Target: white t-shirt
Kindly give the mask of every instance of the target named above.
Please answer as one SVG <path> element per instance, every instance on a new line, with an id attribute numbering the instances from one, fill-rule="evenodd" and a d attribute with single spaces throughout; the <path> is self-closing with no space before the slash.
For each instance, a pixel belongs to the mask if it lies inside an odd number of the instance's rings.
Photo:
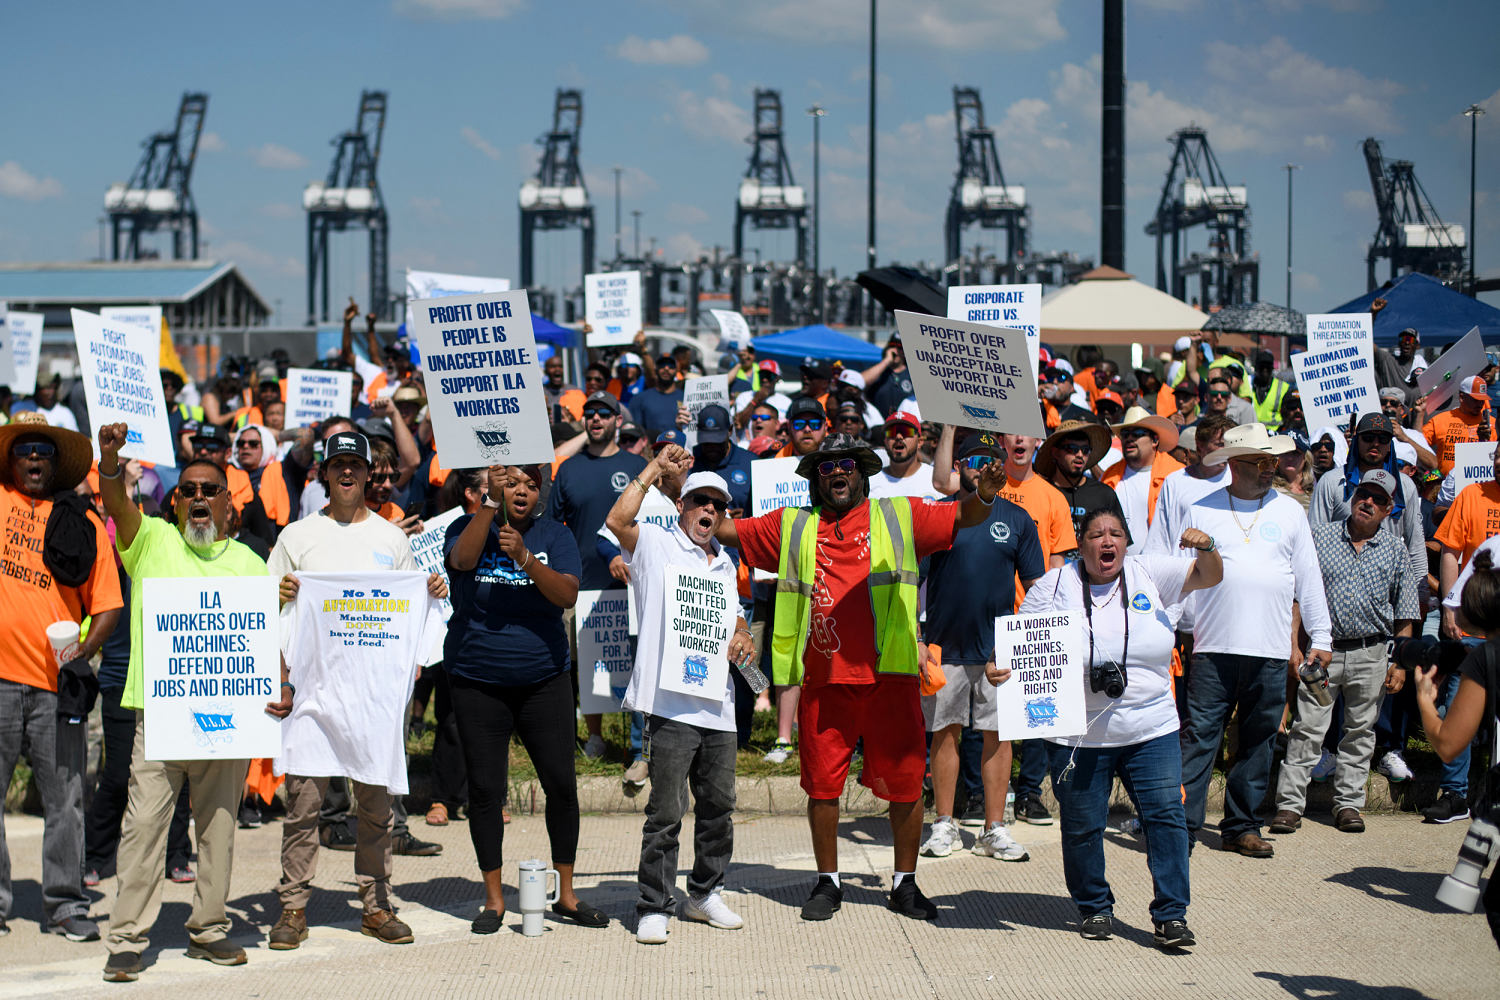
<path id="1" fill-rule="evenodd" d="M 49 408 L 42 408 L 38 406 L 36 412 L 44 415 L 48 424 L 54 427 L 63 428 L 77 432 L 79 430 L 76 418 L 72 411 L 65 405 L 60 402 Z"/>
<path id="2" fill-rule="evenodd" d="M 1460 607 L 1463 590 L 1474 573 L 1474 559 L 1472 555 L 1460 572 L 1452 588 L 1444 597 L 1442 603 L 1444 607 L 1456 610 Z M 1489 552 L 1493 561 L 1500 565 L 1500 535 L 1494 535 L 1487 539 L 1476 548 L 1474 556 L 1482 552 Z"/>
<path id="3" fill-rule="evenodd" d="M 781 418 L 785 420 L 785 415 L 791 403 L 791 399 L 782 393 L 774 391 L 763 401 L 769 405 L 775 407 Z M 755 393 L 747 390 L 739 393 L 734 399 L 734 414 L 737 414 L 749 406 L 754 398 Z"/>
<path id="4" fill-rule="evenodd" d="M 310 572 L 335 572 L 406 571 L 418 569 L 408 537 L 402 530 L 373 512 L 356 522 L 344 524 L 321 512 L 314 512 L 288 525 L 281 533 L 267 561 L 268 571 L 278 580 L 287 573 Z"/>
<path id="5" fill-rule="evenodd" d="M 1194 562 L 1173 557 L 1126 555 L 1121 576 L 1112 585 L 1091 587 L 1091 617 L 1078 616 L 1085 623 L 1083 661 L 1087 732 L 1081 737 L 1060 738 L 1052 742 L 1093 747 L 1113 747 L 1145 742 L 1178 731 L 1179 722 L 1171 685 L 1170 664 L 1176 634 L 1166 608 L 1181 601 L 1181 589 Z M 1051 570 L 1030 589 L 1018 614 L 1025 615 L 1083 608 L 1082 582 L 1076 564 Z M 1125 651 L 1127 616 L 1129 632 L 1125 690 L 1118 700 L 1090 689 L 1087 681 L 1089 628 L 1092 622 L 1093 656 L 1097 661 L 1119 663 Z"/>
<path id="6" fill-rule="evenodd" d="M 1147 538 L 1149 514 L 1148 507 L 1149 491 L 1152 469 L 1150 465 L 1135 469 L 1126 464 L 1123 471 L 1123 478 L 1116 488 L 1117 497 L 1125 515 L 1129 537 L 1133 540 L 1127 551 L 1131 554 L 1139 554 Z"/>
<path id="7" fill-rule="evenodd" d="M 1271 489 L 1260 501 L 1233 500 L 1225 487 L 1190 504 L 1182 527 L 1196 527 L 1214 538 L 1224 563 L 1224 577 L 1219 585 L 1195 592 L 1195 652 L 1233 654 L 1283 659 L 1291 654 L 1291 612 L 1294 599 L 1300 604 L 1301 619 L 1315 649 L 1331 650 L 1331 624 L 1319 565 L 1304 509 L 1295 501 Z"/>
<path id="8" fill-rule="evenodd" d="M 933 487 L 933 472 L 931 464 L 918 461 L 910 474 L 902 478 L 897 478 L 884 469 L 872 476 L 869 482 L 869 497 L 873 499 L 902 496 L 924 498 L 934 500 L 942 499 L 942 495 Z"/>
<path id="9" fill-rule="evenodd" d="M 1194 502 L 1228 485 L 1231 480 L 1227 464 L 1218 474 L 1202 480 L 1182 470 L 1173 471 L 1163 481 L 1159 491 L 1156 510 L 1141 554 L 1174 556 L 1188 558 L 1196 556 L 1194 551 L 1181 549 L 1178 544 L 1181 537 L 1187 510 Z M 1178 616 L 1177 627 L 1182 632 L 1192 632 L 1195 624 L 1195 594 L 1188 594 L 1174 609 Z"/>
<path id="10" fill-rule="evenodd" d="M 658 684 L 665 638 L 666 576 L 669 567 L 688 569 L 726 581 L 731 594 L 735 591 L 736 569 L 726 550 L 714 541 L 715 554 L 711 561 L 676 524 L 668 530 L 652 523 L 641 523 L 634 552 L 621 551 L 630 572 L 630 590 L 639 614 L 639 634 L 634 666 L 621 707 L 706 729 L 731 732 L 736 730 L 733 676 L 728 676 L 719 702 L 660 688 Z"/>
<path id="11" fill-rule="evenodd" d="M 379 573 L 299 573 L 299 598 L 284 608 L 281 625 L 282 653 L 287 662 L 289 679 L 296 687 L 292 712 L 281 726 L 282 748 L 273 765 L 275 773 L 315 777 L 344 776 L 404 795 L 408 790 L 404 744 L 404 726 L 419 657 L 431 644 L 433 633 L 442 629 L 442 615 L 427 589 L 427 574 L 419 571 Z"/>

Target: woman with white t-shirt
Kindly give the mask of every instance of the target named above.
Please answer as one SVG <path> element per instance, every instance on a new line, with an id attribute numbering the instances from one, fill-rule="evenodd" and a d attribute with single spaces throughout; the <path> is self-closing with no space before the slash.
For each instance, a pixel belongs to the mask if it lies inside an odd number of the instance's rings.
<path id="1" fill-rule="evenodd" d="M 1188 837 L 1182 800 L 1178 718 L 1170 673 L 1175 624 L 1167 609 L 1191 592 L 1216 585 L 1222 577 L 1222 562 L 1211 537 L 1193 528 L 1183 530 L 1178 547 L 1198 550 L 1193 561 L 1172 556 L 1127 556 L 1127 532 L 1117 512 L 1101 509 L 1085 514 L 1079 534 L 1079 561 L 1048 572 L 1028 591 L 1019 615 L 1082 609 L 1088 646 L 1085 668 L 1087 732 L 1081 736 L 1048 741 L 1049 767 L 1059 804 L 1065 878 L 1080 915 L 1080 934 L 1090 940 L 1111 938 L 1113 897 L 1105 877 L 1103 839 L 1112 780 L 1118 773 L 1140 817 L 1156 892 L 1150 908 L 1156 945 L 1178 949 L 1196 943 L 1184 919 L 1189 900 Z M 1001 667 L 991 677 L 1002 682 L 1010 673 Z"/>

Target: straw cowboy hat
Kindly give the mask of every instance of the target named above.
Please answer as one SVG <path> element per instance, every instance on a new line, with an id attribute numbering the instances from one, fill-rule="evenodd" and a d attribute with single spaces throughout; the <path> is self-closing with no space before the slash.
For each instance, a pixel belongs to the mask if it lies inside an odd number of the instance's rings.
<path id="1" fill-rule="evenodd" d="M 1237 426 L 1225 432 L 1222 447 L 1201 459 L 1203 464 L 1210 466 L 1223 464 L 1234 458 L 1249 456 L 1259 457 L 1264 455 L 1277 456 L 1286 454 L 1296 449 L 1295 440 L 1289 435 L 1270 435 L 1263 424 L 1257 422 Z"/>
<path id="2" fill-rule="evenodd" d="M 1178 444 L 1179 429 L 1170 421 L 1163 417 L 1158 416 L 1139 406 L 1133 406 L 1125 412 L 1122 423 L 1110 426 L 1115 435 L 1128 428 L 1139 427 L 1152 431 L 1156 435 L 1160 452 L 1169 452 Z"/>
<path id="3" fill-rule="evenodd" d="M 1055 471 L 1054 446 L 1067 436 L 1081 433 L 1087 435 L 1091 448 L 1089 459 L 1083 470 L 1094 468 L 1109 451 L 1112 443 L 1110 430 L 1103 425 L 1081 420 L 1069 420 L 1061 423 L 1052 434 L 1047 437 L 1036 454 L 1033 465 L 1037 474 L 1049 479 Z"/>
<path id="4" fill-rule="evenodd" d="M 35 411 L 24 411 L 15 415 L 12 422 L 0 428 L 0 482 L 10 486 L 16 486 L 11 482 L 9 453 L 14 442 L 24 435 L 41 436 L 51 442 L 58 451 L 53 460 L 54 474 L 48 489 L 53 493 L 71 490 L 86 477 L 93 463 L 93 452 L 90 440 L 80 433 L 48 424 L 44 415 Z"/>

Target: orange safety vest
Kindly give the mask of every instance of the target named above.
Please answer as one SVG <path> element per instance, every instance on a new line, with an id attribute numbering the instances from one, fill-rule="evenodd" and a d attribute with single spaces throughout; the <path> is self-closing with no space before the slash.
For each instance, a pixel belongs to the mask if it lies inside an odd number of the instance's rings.
<path id="1" fill-rule="evenodd" d="M 275 460 L 263 469 L 259 496 L 267 517 L 283 528 L 289 521 L 291 507 L 280 462 Z M 244 507 L 255 498 L 256 494 L 246 470 L 230 465 L 225 470 L 232 501 L 237 510 L 243 511 Z"/>
<path id="2" fill-rule="evenodd" d="M 366 387 L 367 402 L 372 403 L 378 398 L 379 390 L 387 384 L 387 378 L 383 369 L 379 374 L 376 375 Z"/>
<path id="3" fill-rule="evenodd" d="M 1153 519 L 1161 484 L 1167 475 L 1184 468 L 1183 464 L 1174 459 L 1168 453 L 1159 451 L 1153 460 L 1149 483 L 1147 516 L 1149 525 Z M 1103 473 L 1102 482 L 1116 490 L 1123 479 L 1126 466 L 1125 460 L 1121 459 Z"/>

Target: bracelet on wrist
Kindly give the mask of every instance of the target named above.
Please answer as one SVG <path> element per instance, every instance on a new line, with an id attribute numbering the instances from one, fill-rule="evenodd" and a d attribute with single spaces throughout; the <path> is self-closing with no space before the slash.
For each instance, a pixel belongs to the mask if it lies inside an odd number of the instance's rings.
<path id="1" fill-rule="evenodd" d="M 116 469 L 113 474 L 106 474 L 101 466 L 99 467 L 98 474 L 101 479 L 108 480 L 116 480 L 121 478 L 123 474 L 124 468 L 123 464 L 117 460 Z"/>
<path id="2" fill-rule="evenodd" d="M 289 681 L 283 681 L 281 684 L 281 688 L 290 690 L 290 691 L 295 697 L 296 687 Z"/>

